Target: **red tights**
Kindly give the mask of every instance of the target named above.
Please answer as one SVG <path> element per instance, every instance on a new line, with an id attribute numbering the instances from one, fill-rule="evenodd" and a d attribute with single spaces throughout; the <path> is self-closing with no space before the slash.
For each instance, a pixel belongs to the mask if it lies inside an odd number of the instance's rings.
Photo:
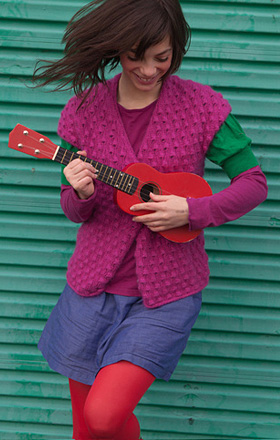
<path id="1" fill-rule="evenodd" d="M 133 413 L 133 411 L 141 398 L 156 378 L 146 370 L 127 361 L 121 361 L 119 362 L 102 368 L 98 374 L 92 386 L 86 385 L 69 379 L 70 390 L 72 406 L 73 426 L 73 439 L 78 440 L 88 440 L 92 439 L 99 440 L 138 440 L 140 436 L 140 427 L 137 419 Z"/>

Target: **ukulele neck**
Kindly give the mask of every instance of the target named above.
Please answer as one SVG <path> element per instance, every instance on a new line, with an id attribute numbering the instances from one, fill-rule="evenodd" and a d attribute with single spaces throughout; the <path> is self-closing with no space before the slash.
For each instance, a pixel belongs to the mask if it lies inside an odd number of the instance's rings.
<path id="1" fill-rule="evenodd" d="M 93 166 L 96 170 L 97 180 L 98 180 L 130 195 L 134 194 L 137 188 L 139 183 L 139 179 L 122 171 L 116 169 L 105 165 L 97 161 L 90 159 L 86 157 L 70 151 L 60 146 L 57 150 L 53 160 L 62 164 L 67 165 L 75 159 L 79 159 Z"/>

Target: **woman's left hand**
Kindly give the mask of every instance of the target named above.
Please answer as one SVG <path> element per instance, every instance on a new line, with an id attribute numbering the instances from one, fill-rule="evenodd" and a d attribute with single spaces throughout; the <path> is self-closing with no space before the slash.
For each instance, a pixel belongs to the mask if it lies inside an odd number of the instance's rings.
<path id="1" fill-rule="evenodd" d="M 189 210 L 188 204 L 185 198 L 173 195 L 156 195 L 150 192 L 150 197 L 151 201 L 134 205 L 130 208 L 133 213 L 142 210 L 153 211 L 155 212 L 133 217 L 133 222 L 142 223 L 148 227 L 152 232 L 159 232 L 188 224 Z"/>

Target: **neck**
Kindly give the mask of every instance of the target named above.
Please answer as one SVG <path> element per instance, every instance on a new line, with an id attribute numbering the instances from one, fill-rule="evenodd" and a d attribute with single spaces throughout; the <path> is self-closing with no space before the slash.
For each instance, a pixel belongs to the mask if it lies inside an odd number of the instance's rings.
<path id="1" fill-rule="evenodd" d="M 97 176 L 96 178 L 104 183 L 114 187 L 119 190 L 131 195 L 135 192 L 137 188 L 139 183 L 139 179 L 137 177 L 103 164 L 99 162 L 68 150 L 60 146 L 56 151 L 54 157 L 51 159 L 62 164 L 66 166 L 71 162 L 77 158 L 85 162 L 91 164 L 95 168 Z"/>
<path id="2" fill-rule="evenodd" d="M 122 74 L 119 81 L 118 88 L 118 94 L 117 98 L 119 104 L 128 109 L 139 109 L 143 108 L 147 106 L 158 99 L 161 89 L 162 83 L 157 85 L 159 86 L 148 92 L 144 92 L 140 90 L 135 89 L 127 80 L 126 82 L 124 75 Z"/>

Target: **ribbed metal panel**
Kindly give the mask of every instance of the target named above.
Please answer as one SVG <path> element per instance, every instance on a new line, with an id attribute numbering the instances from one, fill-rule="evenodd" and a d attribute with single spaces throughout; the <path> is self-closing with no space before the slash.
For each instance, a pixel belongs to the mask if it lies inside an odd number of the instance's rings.
<path id="1" fill-rule="evenodd" d="M 144 438 L 161 440 L 280 439 L 279 395 L 280 381 L 280 341 L 279 337 L 280 279 L 279 249 L 280 239 L 279 189 L 280 153 L 279 143 L 280 133 L 279 65 L 280 57 L 280 0 L 182 1 L 183 9 L 193 31 L 192 46 L 181 68 L 180 75 L 212 86 L 230 100 L 234 113 L 254 143 L 253 148 L 268 179 L 270 196 L 263 205 L 234 223 L 206 231 L 206 244 L 209 255 L 212 275 L 209 287 L 205 290 L 203 308 L 186 350 L 170 383 L 157 381 L 143 398 L 136 411 L 142 423 Z M 37 58 L 55 59 L 61 55 L 60 41 L 67 21 L 84 2 L 80 1 L 0 1 L 1 17 L 0 28 L 1 62 L 0 73 L 0 147 L 0 390 L 0 438 L 4 440 L 19 439 L 66 439 L 71 437 L 71 419 L 69 393 L 66 380 L 49 369 L 36 347 L 40 333 L 64 285 L 66 265 L 74 246 L 77 227 L 64 217 L 59 206 L 60 169 L 56 164 L 37 160 L 7 149 L 8 132 L 19 122 L 47 135 L 55 141 L 57 121 L 63 105 L 70 95 L 66 93 L 50 94 L 27 88 Z M 228 185 L 227 179 L 219 168 L 207 162 L 206 177 L 215 192 Z"/>

